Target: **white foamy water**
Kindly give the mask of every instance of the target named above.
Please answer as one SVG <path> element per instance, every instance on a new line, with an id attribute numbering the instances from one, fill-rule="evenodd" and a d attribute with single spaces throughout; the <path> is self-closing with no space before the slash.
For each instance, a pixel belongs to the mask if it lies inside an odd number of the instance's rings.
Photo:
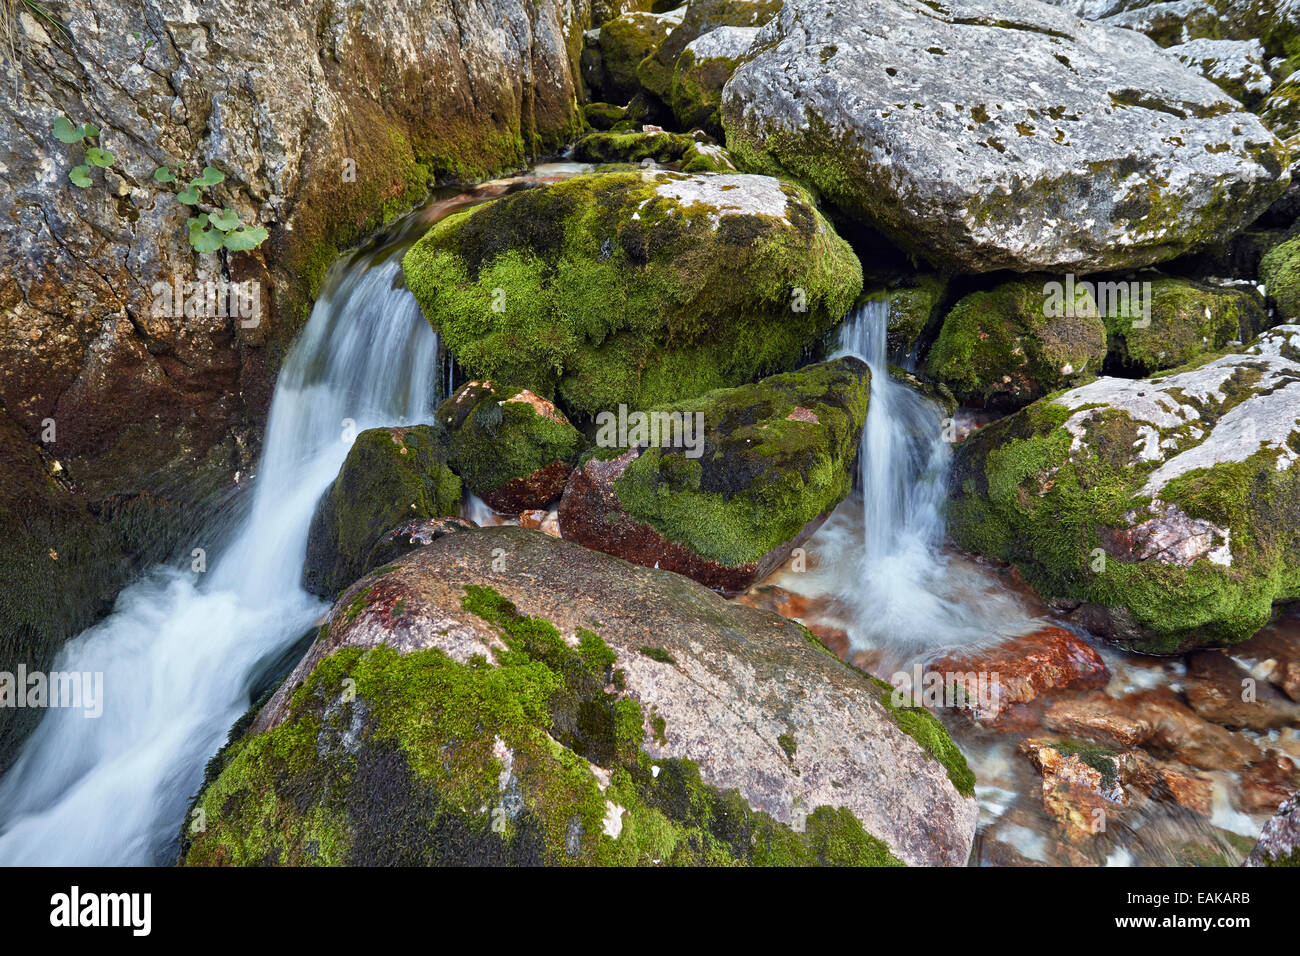
<path id="1" fill-rule="evenodd" d="M 781 584 L 801 593 L 832 595 L 846 608 L 846 629 L 855 650 L 887 648 L 895 660 L 928 655 L 943 649 L 988 642 L 1032 630 L 1041 624 L 985 570 L 970 560 L 944 552 L 944 507 L 952 446 L 943 438 L 943 411 L 936 403 L 890 374 L 887 353 L 888 304 L 877 300 L 858 308 L 842 325 L 837 355 L 856 355 L 868 363 L 872 372 L 869 409 L 859 457 L 861 493 L 842 504 L 809 544 L 819 555 L 816 569 L 805 575 L 789 575 Z"/>
<path id="2" fill-rule="evenodd" d="M 438 342 L 401 280 L 400 257 L 385 250 L 341 263 L 287 359 L 276 388 L 251 506 L 245 519 L 204 575 L 161 567 L 123 591 L 111 615 L 64 646 L 53 670 L 104 672 L 103 717 L 88 720 L 80 710 L 49 710 L 0 784 L 0 865 L 107 865 L 169 863 L 188 800 L 198 787 L 206 759 L 221 746 L 232 723 L 250 706 L 249 694 L 262 669 L 304 635 L 328 605 L 303 591 L 299 583 L 309 523 L 316 503 L 346 457 L 350 436 L 368 427 L 430 421 L 438 396 Z M 194 546 L 217 551 L 219 541 L 196 541 Z"/>

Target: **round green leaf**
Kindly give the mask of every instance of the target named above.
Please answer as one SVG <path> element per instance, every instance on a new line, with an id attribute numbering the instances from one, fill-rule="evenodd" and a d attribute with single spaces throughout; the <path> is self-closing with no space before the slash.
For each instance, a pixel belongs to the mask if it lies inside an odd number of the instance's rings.
<path id="1" fill-rule="evenodd" d="M 75 185 L 81 188 L 85 188 L 91 186 L 91 180 L 89 176 L 89 167 L 85 165 L 80 165 L 73 168 L 69 173 L 69 180 Z"/>
<path id="2" fill-rule="evenodd" d="M 227 208 L 220 212 L 211 214 L 209 218 L 211 225 L 224 232 L 227 232 L 239 225 L 238 215 L 234 210 Z"/>
<path id="3" fill-rule="evenodd" d="M 191 185 L 208 187 L 216 185 L 224 181 L 225 177 L 223 173 L 211 166 L 205 166 L 202 174 L 199 178 L 192 180 Z"/>
<path id="4" fill-rule="evenodd" d="M 191 229 L 189 236 L 190 243 L 195 250 L 202 254 L 213 253 L 222 247 L 224 236 L 220 231 L 213 229 Z"/>
<path id="5" fill-rule="evenodd" d="M 155 181 L 159 183 L 170 183 L 175 181 L 175 177 L 171 170 L 166 166 L 162 166 L 155 170 L 154 175 Z"/>
<path id="6" fill-rule="evenodd" d="M 65 143 L 71 143 L 80 141 L 82 137 L 80 130 L 76 127 L 64 116 L 58 116 L 53 124 L 52 131 L 56 138 Z"/>
<path id="7" fill-rule="evenodd" d="M 268 238 L 268 232 L 265 227 L 258 226 L 250 228 L 245 226 L 225 234 L 225 247 L 233 251 L 247 251 L 257 248 Z"/>
<path id="8" fill-rule="evenodd" d="M 192 185 L 181 190 L 177 195 L 177 200 L 183 204 L 190 205 L 196 205 L 199 200 L 199 194 L 197 188 Z"/>
<path id="9" fill-rule="evenodd" d="M 103 168 L 106 168 L 112 165 L 114 158 L 111 153 L 98 147 L 90 147 L 86 150 L 85 157 L 86 161 L 91 165 Z"/>
<path id="10" fill-rule="evenodd" d="M 98 137 L 100 134 L 100 130 L 91 124 L 87 123 L 82 125 L 79 129 L 82 138 L 89 138 Z"/>

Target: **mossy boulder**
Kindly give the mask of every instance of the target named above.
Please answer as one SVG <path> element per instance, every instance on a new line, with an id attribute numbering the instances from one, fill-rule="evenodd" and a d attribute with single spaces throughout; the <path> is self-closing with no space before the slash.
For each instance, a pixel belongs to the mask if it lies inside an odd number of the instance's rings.
<path id="1" fill-rule="evenodd" d="M 971 770 L 938 721 L 924 709 L 894 708 L 889 687 L 837 660 L 802 626 L 771 613 L 733 604 L 679 575 L 641 568 L 532 530 L 499 526 L 445 535 L 350 588 L 335 605 L 311 650 L 261 711 L 210 764 L 195 808 L 205 811 L 206 829 L 183 834 L 182 861 L 190 865 L 554 864 L 559 865 L 964 865 L 970 850 L 977 812 Z"/>
<path id="2" fill-rule="evenodd" d="M 683 128 L 701 128 L 714 137 L 722 138 L 723 134 L 719 110 L 722 90 L 759 31 L 756 27 L 723 26 L 708 32 L 691 41 L 677 59 L 673 72 L 669 101 L 674 114 Z"/>
<path id="3" fill-rule="evenodd" d="M 681 21 L 683 11 L 673 11 L 661 14 L 633 11 L 604 23 L 596 33 L 595 42 L 599 50 L 602 75 L 598 91 L 603 99 L 625 104 L 641 89 L 637 74 L 637 67 L 642 60 L 649 56 Z"/>
<path id="4" fill-rule="evenodd" d="M 587 458 L 570 479 L 559 508 L 560 534 L 583 545 L 642 564 L 675 571 L 729 594 L 741 591 L 765 577 L 811 534 L 850 490 L 868 402 L 869 369 L 860 359 L 844 358 L 650 410 L 640 432 L 631 418 L 621 436 L 612 415 L 597 431 L 598 452 Z"/>
<path id="5" fill-rule="evenodd" d="M 1283 802 L 1265 826 L 1256 845 L 1251 851 L 1244 865 L 1252 867 L 1300 867 L 1300 793 L 1296 793 Z"/>
<path id="6" fill-rule="evenodd" d="M 1218 351 L 1233 342 L 1249 342 L 1268 325 L 1268 319 L 1263 299 L 1253 287 L 1214 287 L 1180 278 L 1140 279 L 1123 281 L 1138 293 L 1128 299 L 1127 307 L 1099 309 L 1109 337 L 1105 371 L 1130 377 L 1144 375 L 1184 365 L 1199 356 Z"/>
<path id="7" fill-rule="evenodd" d="M 582 162 L 602 164 L 640 163 L 649 158 L 658 164 L 670 165 L 685 172 L 736 172 L 735 167 L 725 150 L 714 143 L 703 133 L 689 134 L 673 133 L 657 129 L 645 129 L 623 132 L 600 132 L 587 135 L 574 146 L 574 158 Z"/>
<path id="8" fill-rule="evenodd" d="M 1091 296 L 1081 289 L 1069 303 L 1062 298 L 1054 302 L 1046 282 L 1037 278 L 1007 281 L 989 290 L 971 293 L 959 300 L 946 317 L 927 358 L 926 373 L 949 388 L 960 402 L 1004 410 L 1017 409 L 1059 388 L 1100 372 L 1106 349 L 1106 331 Z"/>
<path id="9" fill-rule="evenodd" d="M 802 354 L 844 315 L 861 288 L 861 266 L 802 190 L 769 177 L 644 171 L 592 174 L 520 192 L 447 218 L 431 229 L 406 255 L 403 265 L 408 284 L 429 321 L 462 368 L 474 377 L 509 382 L 557 401 L 572 418 L 628 405 L 640 409 L 734 385 L 794 366 Z"/>
<path id="10" fill-rule="evenodd" d="M 302 586 L 312 593 L 331 598 L 371 567 L 370 554 L 385 532 L 412 519 L 459 515 L 461 498 L 461 481 L 447 465 L 446 436 L 441 426 L 418 426 L 369 429 L 358 434 L 334 482 L 321 497 L 310 526 Z"/>
<path id="11" fill-rule="evenodd" d="M 512 514 L 544 507 L 561 494 L 572 467 L 584 445 L 583 436 L 552 403 L 525 389 L 498 385 L 488 381 L 470 381 L 437 407 L 436 418 L 449 432 L 448 462 L 470 490 L 496 511 Z"/>
<path id="12" fill-rule="evenodd" d="M 1260 278 L 1266 292 L 1269 303 L 1275 308 L 1277 319 L 1285 323 L 1300 321 L 1300 236 L 1281 243 L 1265 254 L 1260 265 Z"/>
<path id="13" fill-rule="evenodd" d="M 1300 404 L 1300 326 L 1282 326 L 1261 336 L 1251 347 L 1145 380 L 1103 378 L 1045 399 L 976 433 L 958 447 L 951 487 L 949 531 L 960 548 L 1015 563 L 1032 586 L 1092 632 L 1143 653 L 1174 653 L 1199 644 L 1232 644 L 1246 639 L 1268 622 L 1274 603 L 1300 598 Z"/>
<path id="14" fill-rule="evenodd" d="M 689 0 L 680 24 L 637 67 L 638 80 L 644 89 L 667 104 L 671 104 L 673 83 L 678 60 L 693 41 L 721 27 L 757 28 L 767 22 L 781 8 L 781 0 Z"/>
<path id="15" fill-rule="evenodd" d="M 585 119 L 592 128 L 599 131 L 608 131 L 616 124 L 622 122 L 626 117 L 626 107 L 603 102 L 593 102 L 585 105 L 583 109 Z"/>

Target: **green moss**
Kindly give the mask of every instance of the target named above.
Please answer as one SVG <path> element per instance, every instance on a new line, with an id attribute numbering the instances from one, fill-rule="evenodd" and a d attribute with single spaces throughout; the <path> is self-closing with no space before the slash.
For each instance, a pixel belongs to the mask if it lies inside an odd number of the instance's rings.
<path id="1" fill-rule="evenodd" d="M 875 677 L 869 677 L 879 689 L 879 700 L 900 729 L 914 740 L 943 766 L 951 783 L 960 794 L 967 797 L 973 797 L 976 779 L 964 756 L 937 718 L 923 707 L 911 707 L 898 705 L 893 702 L 893 686 Z"/>
<path id="2" fill-rule="evenodd" d="M 701 458 L 687 458 L 683 448 L 649 447 L 630 463 L 614 485 L 621 507 L 631 516 L 652 526 L 669 539 L 686 545 L 697 554 L 729 566 L 755 561 L 795 537 L 805 525 L 832 509 L 852 488 L 852 468 L 866 415 L 868 371 L 857 359 L 842 359 L 767 378 L 753 385 L 714 391 L 699 398 L 653 409 L 665 414 L 700 415 L 705 428 Z M 801 420 L 807 413 L 791 418 L 797 408 L 811 412 L 817 421 Z"/>
<path id="3" fill-rule="evenodd" d="M 585 105 L 583 109 L 586 121 L 592 128 L 601 131 L 608 131 L 616 124 L 624 120 L 626 115 L 626 107 L 604 102 L 593 102 Z"/>
<path id="4" fill-rule="evenodd" d="M 672 29 L 673 24 L 666 19 L 646 13 L 631 12 L 601 25 L 598 42 L 604 73 L 603 96 L 622 102 L 628 101 L 641 89 L 637 74 L 638 64 L 655 50 Z"/>
<path id="5" fill-rule="evenodd" d="M 1120 280 L 1126 285 L 1140 283 L 1138 296 L 1127 295 L 1117 307 L 1100 309 L 1108 337 L 1106 371 L 1111 374 L 1143 375 L 1184 365 L 1200 356 L 1215 352 L 1234 341 L 1248 342 L 1266 326 L 1267 317 L 1263 304 L 1254 292 L 1240 289 L 1218 289 L 1181 279 L 1159 278 L 1152 280 Z"/>
<path id="6" fill-rule="evenodd" d="M 1277 245 L 1264 256 L 1260 265 L 1260 278 L 1265 286 L 1269 300 L 1276 307 L 1278 320 L 1285 323 L 1300 321 L 1300 236 Z"/>
<path id="7" fill-rule="evenodd" d="M 920 352 L 937 332 L 947 291 L 947 282 L 943 277 L 931 274 L 920 274 L 907 280 L 907 284 L 864 291 L 859 300 L 859 304 L 875 301 L 885 301 L 889 307 L 887 342 L 888 355 L 896 359 Z"/>
<path id="8" fill-rule="evenodd" d="M 673 71 L 668 100 L 682 128 L 687 129 L 698 128 L 717 138 L 723 137 L 720 109 L 722 89 L 740 62 L 740 58 L 714 57 L 697 61 L 692 51 L 684 51 L 677 61 Z"/>
<path id="9" fill-rule="evenodd" d="M 1045 597 L 1073 600 L 1126 611 L 1140 632 L 1123 640 L 1146 653 L 1174 653 L 1199 643 L 1244 641 L 1268 621 L 1273 602 L 1300 596 L 1300 565 L 1296 561 L 1295 515 L 1300 514 L 1300 482 L 1290 469 L 1276 468 L 1277 450 L 1265 448 L 1241 462 L 1225 462 L 1181 475 L 1164 486 L 1160 499 L 1190 516 L 1231 530 L 1232 566 L 1199 559 L 1189 566 L 1155 560 L 1124 561 L 1108 548 L 1110 529 L 1127 529 L 1150 501 L 1138 493 L 1158 463 L 1134 461 L 1133 449 L 1138 439 L 1137 425 L 1122 411 L 1105 410 L 1087 422 L 1078 448 L 1060 425 L 1070 413 L 1048 399 L 978 432 L 958 448 L 949 513 L 949 533 L 961 548 L 1015 563 L 1029 583 Z M 1204 405 L 1196 427 L 1204 429 L 1251 393 L 1246 381 L 1225 386 L 1223 404 Z"/>
<path id="10" fill-rule="evenodd" d="M 332 595 L 361 576 L 371 566 L 370 555 L 381 535 L 407 520 L 459 514 L 461 495 L 460 479 L 447 467 L 441 428 L 424 425 L 407 428 L 384 428 L 367 430 L 358 435 L 333 485 L 322 497 L 310 526 L 303 584 L 315 594 Z"/>
<path id="11" fill-rule="evenodd" d="M 641 654 L 653 660 L 663 663 L 673 665 L 676 663 L 675 659 L 672 654 L 662 648 L 649 646 L 644 646 L 639 649 Z"/>
<path id="12" fill-rule="evenodd" d="M 514 400 L 524 389 L 492 383 L 469 382 L 438 407 L 435 416 L 451 435 L 448 447 L 449 463 L 474 494 L 482 495 L 500 488 L 512 480 L 527 478 L 554 462 L 574 463 L 584 444 L 582 434 L 560 415 L 558 420 L 542 414 L 526 399 Z"/>
<path id="13" fill-rule="evenodd" d="M 1099 373 L 1105 352 L 1105 328 L 1090 297 L 1082 292 L 1071 309 L 1059 309 L 1072 315 L 1049 316 L 1044 283 L 1037 280 L 1013 280 L 986 291 L 971 293 L 960 300 L 946 316 L 938 337 L 928 355 L 926 369 L 930 376 L 950 388 L 959 401 L 1009 408 L 1020 407 L 1056 389 Z"/>
<path id="14" fill-rule="evenodd" d="M 685 209 L 655 190 L 678 174 L 609 173 L 578 177 L 547 187 L 520 192 L 442 221 L 408 252 L 403 263 L 409 285 L 434 329 L 470 375 L 514 384 L 559 400 L 572 415 L 589 415 L 625 404 L 639 409 L 748 380 L 789 366 L 848 310 L 861 284 L 861 270 L 854 254 L 794 187 L 787 188 L 787 222 L 760 215 L 726 216 L 713 228 L 705 209 Z"/>
<path id="15" fill-rule="evenodd" d="M 304 865 L 589 864 L 612 865 L 899 865 L 883 842 L 867 833 L 850 810 L 817 807 L 800 827 L 751 809 L 735 790 L 723 792 L 702 783 L 697 765 L 685 760 L 652 760 L 640 749 L 646 735 L 640 705 L 630 698 L 613 699 L 593 683 L 592 665 L 612 666 L 613 652 L 591 654 L 600 638 L 586 631 L 587 654 L 569 647 L 547 621 L 525 617 L 491 588 L 466 587 L 465 607 L 498 627 L 508 648 L 492 666 L 480 657 L 462 665 L 435 649 L 400 655 L 386 648 L 345 648 L 321 661 L 293 696 L 286 720 L 268 732 L 238 739 L 225 749 L 195 805 L 207 827 L 191 835 L 183 859 L 189 865 Z M 600 695 L 580 702 L 608 709 L 614 745 L 604 756 L 610 783 L 603 789 L 585 755 L 562 742 L 571 737 L 569 701 L 590 692 Z M 617 839 L 604 832 L 610 804 L 622 808 Z M 653 731 L 662 740 L 662 719 Z"/>
<path id="16" fill-rule="evenodd" d="M 792 734 L 780 734 L 777 739 L 778 744 L 789 760 L 793 761 L 797 751 L 797 743 Z"/>

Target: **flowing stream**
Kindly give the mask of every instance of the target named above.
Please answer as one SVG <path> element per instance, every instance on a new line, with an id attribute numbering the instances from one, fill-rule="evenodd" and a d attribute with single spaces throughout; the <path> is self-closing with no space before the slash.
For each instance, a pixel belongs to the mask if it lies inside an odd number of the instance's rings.
<path id="1" fill-rule="evenodd" d="M 259 676 L 310 629 L 328 606 L 298 585 L 308 529 L 317 500 L 333 479 L 348 451 L 350 436 L 368 427 L 429 421 L 440 391 L 438 341 L 402 281 L 399 250 L 387 245 L 340 262 L 282 370 L 270 411 L 261 463 L 246 516 L 204 573 L 160 567 L 122 592 L 111 615 L 69 642 L 61 651 L 54 670 L 103 673 L 104 707 L 99 719 L 85 717 L 80 710 L 49 710 L 0 784 L 0 865 L 78 865 L 171 863 L 185 806 L 198 786 L 206 759 L 223 743 L 229 727 L 248 707 Z M 222 542 L 195 542 L 212 552 Z"/>
<path id="2" fill-rule="evenodd" d="M 872 301 L 858 308 L 841 325 L 838 355 L 853 354 L 863 359 L 871 367 L 870 402 L 859 455 L 861 494 L 844 503 L 818 533 L 815 541 L 833 558 L 821 562 L 808 576 L 790 575 L 789 589 L 834 596 L 844 606 L 844 622 L 855 650 L 882 649 L 897 663 L 944 649 L 1000 639 L 1032 630 L 1038 625 L 1013 594 L 1001 588 L 972 562 L 944 550 L 944 520 L 942 511 L 951 456 L 940 405 L 891 374 L 887 352 L 888 304 Z"/>

